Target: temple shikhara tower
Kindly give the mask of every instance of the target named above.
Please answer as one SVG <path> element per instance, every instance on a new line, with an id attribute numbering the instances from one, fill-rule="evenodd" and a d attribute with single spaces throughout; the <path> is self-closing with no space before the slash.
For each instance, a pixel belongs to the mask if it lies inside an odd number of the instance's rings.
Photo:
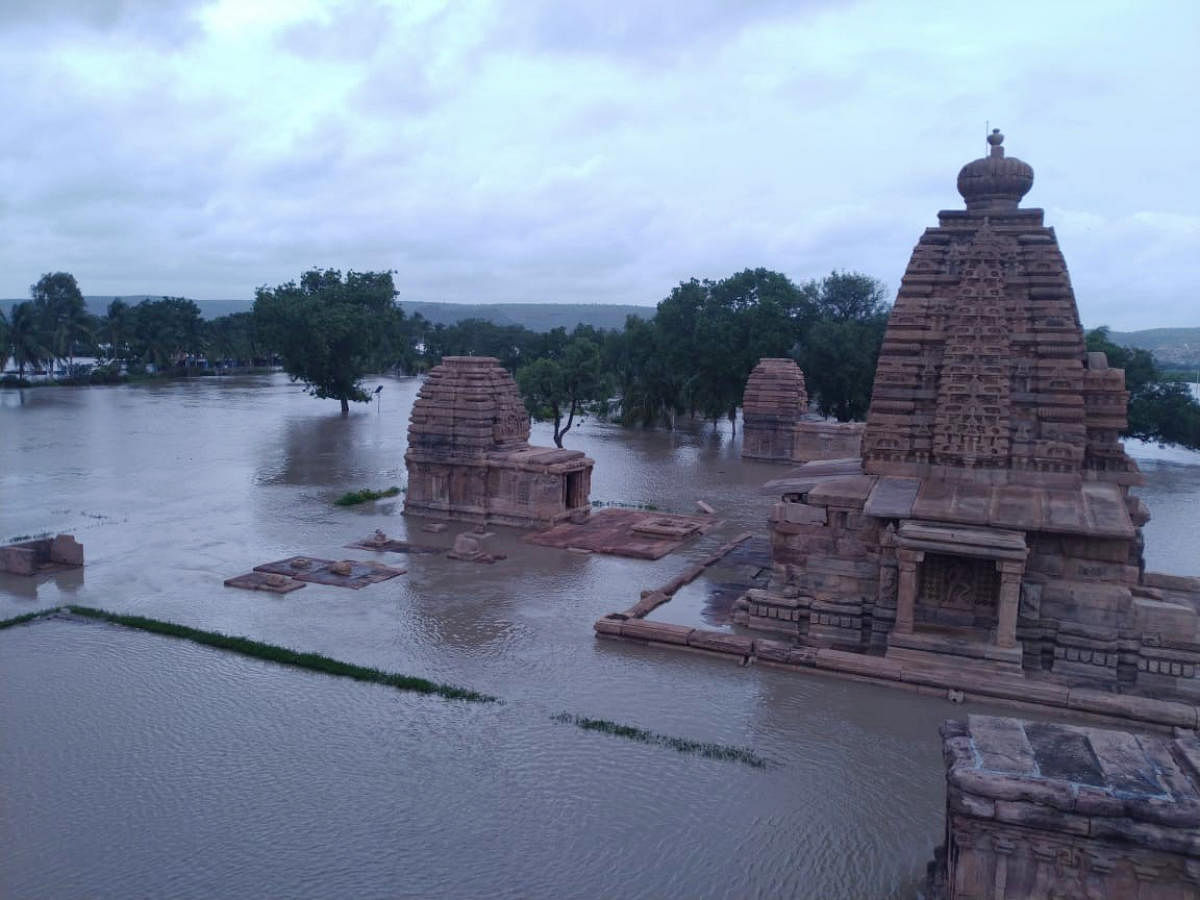
<path id="1" fill-rule="evenodd" d="M 1031 166 L 1005 154 L 998 130 L 989 136 L 990 154 L 961 168 L 957 183 L 966 208 L 943 211 L 919 239 L 906 270 L 882 345 L 860 458 L 812 463 L 774 484 L 781 498 L 771 515 L 773 578 L 767 591 L 751 591 L 741 603 L 740 622 L 795 636 L 801 642 L 882 652 L 903 665 L 953 666 L 988 676 L 1031 678 L 1200 700 L 1200 580 L 1144 572 L 1141 529 L 1150 513 L 1129 490 L 1141 477 L 1117 436 L 1127 423 L 1124 372 L 1109 368 L 1104 353 L 1087 353 L 1070 279 L 1053 230 L 1043 223 L 1043 210 L 1019 206 L 1034 182 Z"/>
<path id="2" fill-rule="evenodd" d="M 857 423 L 834 423 L 818 421 L 808 417 L 808 399 L 804 374 L 792 358 L 762 358 L 748 376 L 743 402 L 743 445 L 742 454 L 743 458 L 790 462 L 804 462 L 815 459 L 838 458 L 859 453 L 863 425 Z"/>
<path id="3" fill-rule="evenodd" d="M 429 373 L 416 398 L 410 418 L 406 462 L 408 477 L 404 513 L 483 523 L 495 523 L 523 527 L 544 526 L 589 515 L 590 478 L 594 462 L 580 451 L 531 446 L 529 418 L 512 377 L 492 357 L 447 357 Z"/>

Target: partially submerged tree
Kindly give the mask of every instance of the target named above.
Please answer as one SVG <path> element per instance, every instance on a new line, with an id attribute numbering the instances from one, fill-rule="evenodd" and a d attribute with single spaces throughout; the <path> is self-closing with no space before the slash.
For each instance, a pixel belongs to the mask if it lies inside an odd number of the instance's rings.
<path id="1" fill-rule="evenodd" d="M 818 318 L 808 330 L 796 355 L 815 405 L 823 415 L 833 415 L 839 422 L 864 419 L 869 407 L 875 370 L 888 319 L 887 291 L 883 283 L 867 275 L 835 271 L 819 282 L 809 282 L 804 289 Z"/>
<path id="2" fill-rule="evenodd" d="M 342 273 L 334 269 L 311 269 L 302 275 L 299 282 L 288 282 L 275 288 L 260 287 L 256 292 L 254 313 L 258 334 L 281 358 L 284 369 L 294 381 L 301 381 L 312 396 L 339 400 L 343 416 L 349 412 L 349 402 L 369 402 L 370 398 L 360 383 L 363 376 L 383 363 L 389 341 L 405 317 L 394 301 L 396 293 L 391 272 Z"/>
<path id="3" fill-rule="evenodd" d="M 39 321 L 40 345 L 49 350 L 52 360 L 73 361 L 77 344 L 91 341 L 91 318 L 87 312 L 83 296 L 73 275 L 65 272 L 45 273 L 30 289 L 32 301 Z"/>
<path id="4" fill-rule="evenodd" d="M 1126 386 L 1130 396 L 1128 406 L 1128 425 L 1123 435 L 1163 444 L 1175 444 L 1192 449 L 1200 449 L 1200 406 L 1185 383 L 1164 380 L 1152 355 L 1145 349 L 1119 346 L 1111 341 L 1106 326 L 1086 332 L 1085 338 L 1088 351 L 1105 351 L 1110 366 L 1124 369 Z"/>
<path id="5" fill-rule="evenodd" d="M 53 355 L 44 338 L 43 322 L 33 301 L 25 301 L 12 307 L 9 325 L 9 344 L 11 357 L 18 369 L 18 377 L 23 379 L 27 365 L 35 369 L 50 361 Z"/>
<path id="6" fill-rule="evenodd" d="M 604 382 L 599 345 L 588 337 L 578 336 L 571 339 L 563 348 L 559 358 L 543 357 L 517 371 L 516 379 L 528 411 L 535 419 L 548 419 L 553 422 L 555 446 L 562 448 L 564 435 L 573 427 L 575 418 L 588 402 L 602 399 Z"/>

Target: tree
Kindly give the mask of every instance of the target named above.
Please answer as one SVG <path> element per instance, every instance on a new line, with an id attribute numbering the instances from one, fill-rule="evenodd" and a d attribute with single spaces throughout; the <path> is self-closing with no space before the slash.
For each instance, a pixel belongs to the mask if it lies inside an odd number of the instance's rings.
<path id="1" fill-rule="evenodd" d="M 560 358 L 542 357 L 518 370 L 516 377 L 526 408 L 534 418 L 553 420 L 555 446 L 563 448 L 563 438 L 573 425 L 576 416 L 588 402 L 604 398 L 604 382 L 599 344 L 587 337 L 581 336 L 572 338 L 564 347 Z"/>
<path id="2" fill-rule="evenodd" d="M 99 323 L 98 338 L 101 344 L 108 346 L 103 355 L 108 359 L 114 361 L 127 361 L 130 357 L 130 343 L 133 338 L 135 314 L 129 305 L 120 298 L 114 298 L 110 303 L 104 316 Z"/>
<path id="3" fill-rule="evenodd" d="M 817 318 L 828 321 L 845 321 L 869 319 L 887 308 L 887 288 L 883 283 L 865 274 L 854 272 L 839 272 L 835 270 L 819 282 L 811 281 L 803 289 L 815 306 Z"/>
<path id="4" fill-rule="evenodd" d="M 810 331 L 799 356 L 799 363 L 805 375 L 807 389 L 819 411 L 824 415 L 831 415 L 841 422 L 864 419 L 869 408 L 875 370 L 887 323 L 887 313 L 879 313 L 864 320 L 830 320 L 818 322 Z"/>
<path id="5" fill-rule="evenodd" d="M 805 374 L 807 388 L 817 407 L 824 415 L 832 415 L 840 421 L 861 420 L 869 408 L 875 370 L 888 319 L 887 290 L 883 283 L 867 275 L 834 271 L 819 282 L 810 280 L 803 288 L 817 316 L 800 346 L 796 357 Z"/>
<path id="6" fill-rule="evenodd" d="M 254 307 L 255 322 L 261 339 L 282 358 L 284 369 L 294 381 L 301 381 L 312 396 L 340 400 L 342 415 L 348 414 L 350 401 L 369 402 L 370 398 L 361 386 L 361 378 L 386 354 L 388 336 L 395 333 L 396 322 L 404 317 L 394 301 L 396 295 L 391 272 L 347 272 L 344 279 L 338 269 L 312 269 L 302 274 L 299 283 L 288 282 L 275 288 L 258 287 Z"/>
<path id="7" fill-rule="evenodd" d="M 1143 349 L 1122 347 L 1110 341 L 1107 326 L 1086 332 L 1085 339 L 1088 351 L 1106 353 L 1110 367 L 1125 369 L 1125 385 L 1130 395 L 1127 409 L 1128 425 L 1122 435 L 1163 444 L 1177 444 L 1192 449 L 1200 449 L 1200 404 L 1192 396 L 1186 383 L 1164 381 L 1151 353 Z"/>
<path id="8" fill-rule="evenodd" d="M 52 359 L 52 352 L 45 342 L 42 317 L 39 316 L 38 309 L 32 301 L 25 301 L 12 307 L 9 325 L 9 340 L 11 356 L 18 369 L 18 377 L 23 379 L 26 366 L 38 367 Z"/>
<path id="9" fill-rule="evenodd" d="M 87 312 L 83 296 L 73 275 L 65 272 L 45 273 L 29 290 L 39 319 L 42 335 L 41 342 L 50 352 L 52 358 L 65 361 L 73 360 L 76 343 L 91 340 L 91 319 Z"/>
<path id="10" fill-rule="evenodd" d="M 165 371 L 204 352 L 204 326 L 199 307 L 194 301 L 176 297 L 164 297 L 158 300 L 145 300 L 133 307 L 132 352 L 140 362 L 154 365 L 157 371 Z"/>

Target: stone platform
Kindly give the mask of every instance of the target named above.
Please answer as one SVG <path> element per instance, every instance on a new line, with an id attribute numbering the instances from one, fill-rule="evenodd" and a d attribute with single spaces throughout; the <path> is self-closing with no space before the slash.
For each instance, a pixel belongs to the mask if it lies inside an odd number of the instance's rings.
<path id="1" fill-rule="evenodd" d="M 574 549 L 647 560 L 656 560 L 679 548 L 687 540 L 707 532 L 722 522 L 709 516 L 692 516 L 627 509 L 609 508 L 596 511 L 583 523 L 564 523 L 547 530 L 530 535 L 525 539 L 532 543 L 563 549 Z"/>
<path id="2" fill-rule="evenodd" d="M 282 573 L 272 573 L 257 571 L 248 573 L 227 579 L 223 582 L 224 586 L 247 590 L 262 591 L 280 594 L 288 593 L 305 587 L 305 583 Z"/>
<path id="3" fill-rule="evenodd" d="M 256 566 L 254 572 L 288 576 L 297 581 L 357 589 L 404 574 L 406 570 L 387 566 L 371 561 L 344 560 L 340 561 L 300 556 L 285 559 Z"/>
<path id="4" fill-rule="evenodd" d="M 943 754 L 947 768 L 947 844 L 932 872 L 932 896 L 941 898 L 1126 897 L 1159 900 L 1200 896 L 1200 743 L 1194 734 L 1173 738 L 1073 725 L 988 716 L 969 716 L 966 721 L 947 721 L 942 728 Z"/>

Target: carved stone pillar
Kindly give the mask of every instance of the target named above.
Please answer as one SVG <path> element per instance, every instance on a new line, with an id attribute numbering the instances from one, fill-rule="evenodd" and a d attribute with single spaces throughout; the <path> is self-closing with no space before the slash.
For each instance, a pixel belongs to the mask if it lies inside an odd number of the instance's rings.
<path id="1" fill-rule="evenodd" d="M 924 552 L 901 548 L 896 551 L 899 570 L 899 579 L 895 631 L 902 634 L 909 634 L 913 633 L 914 611 L 917 589 L 917 567 L 924 557 Z"/>
<path id="2" fill-rule="evenodd" d="M 1024 563 L 1015 561 L 1000 561 L 995 564 L 1000 574 L 1000 582 L 998 604 L 998 619 L 996 635 L 996 645 L 1003 648 L 1016 647 L 1016 624 L 1019 610 L 1021 577 L 1024 569 Z"/>

